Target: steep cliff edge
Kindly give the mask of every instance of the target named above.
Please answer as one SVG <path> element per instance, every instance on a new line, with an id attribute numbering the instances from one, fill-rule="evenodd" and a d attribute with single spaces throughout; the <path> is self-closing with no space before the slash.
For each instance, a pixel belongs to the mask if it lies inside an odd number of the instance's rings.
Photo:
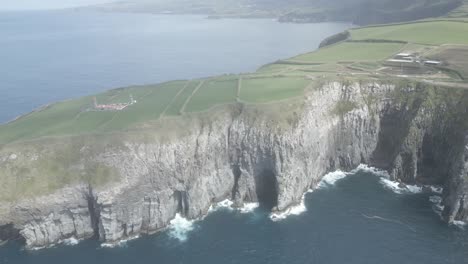
<path id="1" fill-rule="evenodd" d="M 416 83 L 348 82 L 344 81 L 321 84 L 308 89 L 304 97 L 278 103 L 259 105 L 236 104 L 219 108 L 213 111 L 172 119 L 165 119 L 130 130 L 104 135 L 87 135 L 72 137 L 48 138 L 6 145 L 0 148 L 1 177 L 5 180 L 0 207 L 0 240 L 24 239 L 27 247 L 38 247 L 50 245 L 72 237 L 81 239 L 94 237 L 103 241 L 111 242 L 164 229 L 177 212 L 190 219 L 205 216 L 211 204 L 229 198 L 239 206 L 246 202 L 256 202 L 275 211 L 281 211 L 299 202 L 304 192 L 317 184 L 326 173 L 338 169 L 351 170 L 363 162 L 389 171 L 393 177 L 411 183 L 444 184 L 445 217 L 447 221 L 468 220 L 468 203 L 464 201 L 468 190 L 468 124 L 467 119 L 468 93 L 464 91 L 429 87 Z M 29 183 L 29 188 L 18 190 L 18 182 Z M 44 165 L 51 174 L 44 178 Z"/>

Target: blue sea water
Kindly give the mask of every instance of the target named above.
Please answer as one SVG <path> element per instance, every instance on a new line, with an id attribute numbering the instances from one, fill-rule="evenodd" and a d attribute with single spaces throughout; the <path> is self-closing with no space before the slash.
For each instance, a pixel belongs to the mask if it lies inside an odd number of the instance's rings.
<path id="1" fill-rule="evenodd" d="M 306 211 L 299 215 L 292 215 L 281 221 L 274 222 L 269 218 L 269 214 L 260 208 L 248 213 L 225 209 L 215 211 L 202 220 L 188 226 L 179 224 L 177 232 L 173 230 L 129 241 L 115 248 L 104 248 L 96 241 L 85 241 L 73 246 L 59 246 L 54 248 L 35 251 L 25 251 L 18 245 L 12 243 L 0 248 L 0 263 L 45 264 L 53 263 L 82 264 L 96 264 L 100 263 L 119 264 L 173 263 L 228 264 L 240 263 L 261 264 L 265 263 L 276 264 L 377 264 L 465 264 L 468 259 L 468 233 L 461 228 L 444 224 L 433 210 L 433 205 L 430 201 L 431 194 L 420 193 L 416 194 L 408 193 L 398 194 L 384 187 L 377 176 L 369 172 L 361 171 L 338 181 L 333 185 L 327 185 L 308 194 L 305 199 Z"/>
<path id="2" fill-rule="evenodd" d="M 326 37 L 349 28 L 350 24 L 336 23 L 308 24 L 280 24 L 273 20 L 232 19 L 220 20 L 208 20 L 201 16 L 171 16 L 144 14 L 133 14 L 63 11 L 45 11 L 41 12 L 0 12 L 0 124 L 50 102 L 86 95 L 113 88 L 132 85 L 155 83 L 171 80 L 203 77 L 228 73 L 250 72 L 265 64 L 312 50 Z"/>

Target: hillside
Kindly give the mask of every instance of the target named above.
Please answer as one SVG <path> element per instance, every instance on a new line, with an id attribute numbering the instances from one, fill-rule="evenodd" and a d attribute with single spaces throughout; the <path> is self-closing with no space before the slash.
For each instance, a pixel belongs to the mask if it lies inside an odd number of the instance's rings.
<path id="1" fill-rule="evenodd" d="M 199 14 L 207 15 L 212 18 L 235 17 L 270 17 L 277 18 L 283 22 L 293 22 L 300 23 L 334 21 L 345 21 L 360 25 L 380 24 L 416 20 L 426 18 L 442 16 L 453 11 L 462 5 L 462 0 L 376 0 L 333 0 L 329 1 L 319 0 L 294 0 L 290 1 L 268 0 L 243 0 L 239 1 L 227 0 L 220 1 L 208 0 L 175 0 L 171 1 L 165 0 L 152 1 L 148 0 L 124 1 L 93 7 L 103 11 L 134 12 L 154 13 Z"/>

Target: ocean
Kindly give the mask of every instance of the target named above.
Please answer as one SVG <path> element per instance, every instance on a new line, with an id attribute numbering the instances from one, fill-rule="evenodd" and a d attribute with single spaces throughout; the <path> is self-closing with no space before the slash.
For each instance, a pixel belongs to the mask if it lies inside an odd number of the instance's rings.
<path id="1" fill-rule="evenodd" d="M 0 264 L 98 264 L 143 264 L 150 263 L 173 264 L 266 263 L 277 264 L 377 264 L 440 264 L 445 263 L 462 264 L 468 262 L 468 235 L 463 226 L 449 226 L 440 220 L 440 192 L 425 193 L 416 187 L 405 190 L 384 179 L 380 174 L 367 169 L 347 174 L 336 172 L 328 175 L 318 188 L 306 194 L 303 203 L 285 215 L 272 219 L 271 214 L 251 203 L 240 210 L 230 208 L 228 200 L 214 208 L 209 215 L 196 222 L 177 217 L 166 231 L 124 242 L 109 248 L 96 241 L 68 241 L 64 244 L 45 249 L 28 251 L 14 241 L 0 247 Z M 347 24 L 334 23 L 312 24 L 280 24 L 272 20 L 249 20 L 245 19 L 207 20 L 199 16 L 170 16 L 62 11 L 0 13 L 0 74 L 2 78 L 0 104 L 0 122 L 5 122 L 47 103 L 90 94 L 117 87 L 223 74 L 253 71 L 261 65 L 315 49 L 323 38 L 352 26 Z"/>

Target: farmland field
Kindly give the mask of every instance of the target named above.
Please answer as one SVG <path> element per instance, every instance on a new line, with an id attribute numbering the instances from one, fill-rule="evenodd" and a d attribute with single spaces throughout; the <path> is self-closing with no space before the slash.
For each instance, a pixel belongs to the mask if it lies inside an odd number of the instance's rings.
<path id="1" fill-rule="evenodd" d="M 431 21 L 433 22 L 410 23 L 406 24 L 377 27 L 369 27 L 355 30 L 351 30 L 352 39 L 357 40 L 373 39 L 386 40 L 392 40 L 405 41 L 414 43 L 435 45 L 448 44 L 468 44 L 468 23 L 456 21 Z"/>
<path id="2" fill-rule="evenodd" d="M 200 83 L 200 81 L 190 81 L 186 86 L 184 90 L 178 95 L 172 103 L 167 110 L 165 114 L 169 116 L 176 116 L 180 114 L 183 106 L 184 106 L 184 104 L 192 94 L 193 92 Z"/>
<path id="3" fill-rule="evenodd" d="M 468 79 L 468 46 L 455 46 L 457 45 L 450 46 L 446 45 L 436 50 L 431 54 L 429 54 L 429 57 L 436 60 L 441 60 L 447 62 L 447 68 L 457 71 L 464 79 Z"/>
<path id="4" fill-rule="evenodd" d="M 185 86 L 186 81 L 178 81 L 163 84 L 158 86 L 149 94 L 139 99 L 138 103 L 130 106 L 123 111 L 118 111 L 113 119 L 102 125 L 102 130 L 106 131 L 126 128 L 131 125 L 136 123 L 154 119 L 158 119 L 164 110 L 181 89 Z"/>
<path id="5" fill-rule="evenodd" d="M 214 79 L 206 81 L 200 89 L 196 92 L 187 105 L 185 111 L 188 112 L 197 112 L 207 110 L 216 105 L 221 104 L 234 102 L 236 98 L 237 94 L 238 82 L 238 77 L 234 78 L 230 78 Z"/>
<path id="6" fill-rule="evenodd" d="M 260 103 L 288 98 L 296 96 L 299 96 L 303 93 L 304 89 L 310 81 L 304 78 L 296 77 L 278 77 L 274 78 L 255 78 L 243 79 L 242 83 L 242 87 L 240 95 L 240 99 L 243 101 L 253 103 Z"/>
<path id="7" fill-rule="evenodd" d="M 159 118 L 159 116 L 169 103 L 171 98 L 173 98 L 184 85 L 185 82 L 178 81 L 154 86 L 146 86 L 135 88 L 112 90 L 98 96 L 99 103 L 110 103 L 121 102 L 121 99 L 128 98 L 131 93 L 139 103 L 127 107 L 124 111 L 91 111 L 94 100 L 90 96 L 74 100 L 67 101 L 54 104 L 40 111 L 35 112 L 23 117 L 16 121 L 2 126 L 0 132 L 0 142 L 7 142 L 19 139 L 28 139 L 43 136 L 64 135 L 80 133 L 86 133 L 98 131 L 106 131 L 125 128 L 139 122 Z M 109 98 L 114 98 L 115 101 Z"/>
<path id="8" fill-rule="evenodd" d="M 313 63 L 328 62 L 353 61 L 371 61 L 382 60 L 399 51 L 404 45 L 400 43 L 365 43 L 345 42 L 343 43 L 323 48 L 315 52 L 300 55 L 289 60 L 293 62 L 309 62 Z"/>

